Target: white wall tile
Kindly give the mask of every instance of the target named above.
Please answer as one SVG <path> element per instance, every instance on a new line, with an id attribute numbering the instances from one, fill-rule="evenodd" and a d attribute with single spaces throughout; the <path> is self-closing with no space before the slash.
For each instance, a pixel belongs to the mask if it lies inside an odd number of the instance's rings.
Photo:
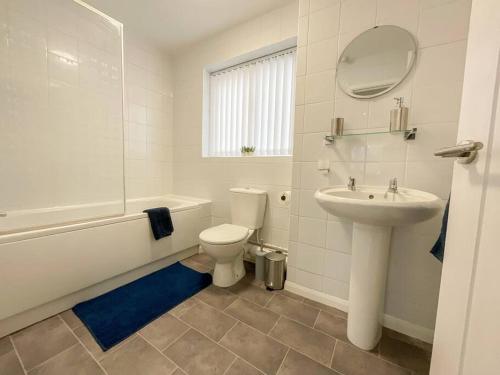
<path id="1" fill-rule="evenodd" d="M 318 275 L 298 269 L 296 271 L 296 282 L 299 284 L 311 289 L 319 291 L 322 291 L 322 284 L 323 280 L 322 276 Z"/>
<path id="2" fill-rule="evenodd" d="M 339 21 L 340 5 L 338 1 L 335 1 L 333 5 L 309 14 L 309 20 L 308 43 L 312 43 L 338 35 Z"/>
<path id="3" fill-rule="evenodd" d="M 341 33 L 346 33 L 355 32 L 359 33 L 365 30 L 375 26 L 377 7 L 377 0 L 342 0 L 340 29 Z"/>
<path id="4" fill-rule="evenodd" d="M 433 160 L 435 161 L 413 162 L 408 162 L 406 168 L 406 185 L 413 188 L 430 192 L 437 195 L 442 199 L 447 199 L 450 193 L 453 168 L 453 160 Z"/>
<path id="5" fill-rule="evenodd" d="M 306 76 L 305 89 L 305 102 L 309 104 L 319 102 L 329 101 L 333 100 L 334 96 L 335 88 L 335 71 L 331 70 L 320 73 L 311 74 Z"/>
<path id="6" fill-rule="evenodd" d="M 303 105 L 298 105 L 295 107 L 294 124 L 294 133 L 301 133 L 303 132 L 304 124 L 304 118 L 305 106 Z"/>
<path id="7" fill-rule="evenodd" d="M 297 268 L 309 272 L 319 275 L 321 275 L 323 271 L 324 262 L 325 254 L 326 250 L 325 249 L 305 244 L 299 243 L 297 249 L 298 254 L 297 257 Z"/>
<path id="8" fill-rule="evenodd" d="M 327 294 L 343 299 L 348 300 L 349 296 L 349 284 L 341 281 L 329 278 L 323 277 L 323 287 L 322 291 Z"/>
<path id="9" fill-rule="evenodd" d="M 416 35 L 417 31 L 419 15 L 419 0 L 378 0 L 377 5 L 377 25 L 395 25 L 406 29 Z"/>
<path id="10" fill-rule="evenodd" d="M 350 278 L 351 260 L 351 255 L 340 252 L 326 250 L 324 253 L 324 262 L 322 262 L 323 270 L 323 275 L 326 277 L 347 283 L 348 283 Z"/>
<path id="11" fill-rule="evenodd" d="M 459 1 L 448 2 L 437 6 L 423 9 L 421 13 L 418 32 L 419 47 L 425 47 L 452 42 L 460 40 L 466 39 L 468 30 L 471 2 L 468 0 L 461 0 Z"/>
<path id="12" fill-rule="evenodd" d="M 317 218 L 322 219 L 327 219 L 327 215 L 326 211 L 321 208 L 318 204 L 314 197 L 315 190 L 301 190 L 300 192 L 299 215 L 305 217 Z"/>
<path id="13" fill-rule="evenodd" d="M 376 163 L 367 162 L 365 168 L 365 176 L 364 183 L 368 185 L 372 185 L 389 186 L 389 180 L 393 178 L 397 178 L 399 186 L 405 186 L 405 178 L 406 162 L 374 162 Z"/>
<path id="14" fill-rule="evenodd" d="M 328 221 L 327 226 L 326 244 L 326 248 L 333 251 L 346 253 L 350 254 L 352 245 L 352 223 L 344 221 Z"/>
<path id="15" fill-rule="evenodd" d="M 337 50 L 338 38 L 330 38 L 318 42 L 312 43 L 307 46 L 307 73 L 310 74 L 317 73 L 329 70 L 335 69 L 337 62 Z"/>
<path id="16" fill-rule="evenodd" d="M 407 143 L 402 140 L 401 134 L 378 134 L 380 135 L 367 136 L 367 143 L 366 162 L 377 162 L 398 161 L 402 162 L 406 160 Z"/>
<path id="17" fill-rule="evenodd" d="M 437 149 L 450 146 L 457 143 L 457 135 L 458 127 L 456 123 L 441 123 L 439 124 L 430 124 L 418 126 L 418 137 L 413 142 L 408 142 L 407 159 L 409 161 L 433 161 L 440 160 L 433 154 Z"/>
<path id="18" fill-rule="evenodd" d="M 326 225 L 326 220 L 316 219 L 303 217 L 299 217 L 298 240 L 299 242 L 319 247 L 325 247 Z"/>
<path id="19" fill-rule="evenodd" d="M 328 102 L 323 102 L 311 104 L 307 104 L 305 107 L 303 132 L 307 133 L 320 132 L 330 132 L 331 122 L 333 118 L 334 107 L 333 100 Z"/>

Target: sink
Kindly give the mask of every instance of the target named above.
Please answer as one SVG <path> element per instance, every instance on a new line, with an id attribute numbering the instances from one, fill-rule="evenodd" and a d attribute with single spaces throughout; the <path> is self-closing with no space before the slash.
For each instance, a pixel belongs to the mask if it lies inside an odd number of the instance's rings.
<path id="1" fill-rule="evenodd" d="M 314 195 L 320 206 L 330 214 L 360 223 L 386 226 L 407 225 L 427 220 L 435 216 L 441 209 L 440 199 L 436 195 L 413 189 L 399 188 L 397 193 L 388 192 L 387 187 L 371 186 L 358 186 L 355 191 L 348 190 L 345 186 L 337 186 L 318 190 Z"/>
<path id="2" fill-rule="evenodd" d="M 316 190 L 315 199 L 324 210 L 333 215 L 353 221 L 352 248 L 348 322 L 347 336 L 353 344 L 364 350 L 371 350 L 376 347 L 381 336 L 384 309 L 386 284 L 392 229 L 395 226 L 415 224 L 432 218 L 441 212 L 442 204 L 439 198 L 432 194 L 414 189 L 398 188 L 397 192 L 389 192 L 387 187 L 375 186 L 358 186 L 353 191 L 344 186 L 335 186 Z"/>

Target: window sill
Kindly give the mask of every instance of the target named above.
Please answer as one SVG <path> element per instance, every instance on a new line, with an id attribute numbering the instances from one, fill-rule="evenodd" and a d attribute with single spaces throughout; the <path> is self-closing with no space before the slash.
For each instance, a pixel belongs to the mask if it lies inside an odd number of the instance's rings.
<path id="1" fill-rule="evenodd" d="M 269 155 L 265 156 L 259 155 L 249 155 L 247 156 L 203 156 L 202 159 L 205 160 L 219 160 L 223 159 L 226 161 L 242 162 L 250 160 L 253 162 L 265 162 L 288 161 L 292 161 L 292 155 Z"/>

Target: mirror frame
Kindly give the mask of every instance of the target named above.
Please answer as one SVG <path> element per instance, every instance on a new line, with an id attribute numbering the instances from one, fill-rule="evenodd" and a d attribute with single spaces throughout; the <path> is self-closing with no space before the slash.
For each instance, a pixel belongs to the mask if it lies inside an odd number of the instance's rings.
<path id="1" fill-rule="evenodd" d="M 403 82 L 412 70 L 415 65 L 417 58 L 418 50 L 418 46 L 417 41 L 411 32 L 403 28 L 396 25 L 378 25 L 366 30 L 359 34 L 354 38 L 346 45 L 337 61 L 336 72 L 336 82 L 343 92 L 350 97 L 358 99 L 370 99 L 376 97 L 381 96 L 389 92 L 395 88 Z M 344 57 L 345 53 L 348 48 L 352 43 L 354 41 L 363 35 L 370 32 L 375 29 L 385 27 L 388 26 L 399 29 L 404 32 L 408 34 L 413 44 L 414 55 L 409 68 L 406 71 L 399 81 L 385 90 L 381 92 L 375 94 L 363 96 L 358 95 L 347 92 L 346 90 L 340 82 L 339 77 L 338 70 L 340 63 Z"/>

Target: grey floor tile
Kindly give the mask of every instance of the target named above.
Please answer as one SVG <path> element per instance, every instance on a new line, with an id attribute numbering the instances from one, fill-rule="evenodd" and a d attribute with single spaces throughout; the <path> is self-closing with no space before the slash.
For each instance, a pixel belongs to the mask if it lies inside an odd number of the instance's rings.
<path id="1" fill-rule="evenodd" d="M 199 303 L 196 298 L 191 297 L 167 312 L 170 314 L 178 318 L 181 315 L 185 313 L 185 312 Z"/>
<path id="2" fill-rule="evenodd" d="M 206 303 L 218 309 L 223 310 L 236 300 L 237 296 L 230 292 L 222 288 L 218 287 L 214 285 L 210 285 L 210 286 L 204 289 L 197 294 L 196 297 Z"/>
<path id="3" fill-rule="evenodd" d="M 66 349 L 77 343 L 76 339 L 68 328 L 57 315 L 27 328 L 19 332 L 12 336 L 13 340 L 21 359 L 26 369 L 29 370 Z"/>
<path id="4" fill-rule="evenodd" d="M 195 306 L 184 314 L 180 316 L 180 319 L 192 326 L 215 341 L 219 341 L 223 337 L 225 333 L 235 325 L 236 320 L 228 315 L 204 303 L 200 303 Z"/>
<path id="5" fill-rule="evenodd" d="M 13 375 L 24 375 L 24 371 L 17 357 L 16 353 L 12 350 L 0 356 L 0 374 Z"/>
<path id="6" fill-rule="evenodd" d="M 304 298 L 304 304 L 311 306 L 315 308 L 326 312 L 332 315 L 334 315 L 347 319 L 347 313 L 338 309 L 318 302 Z"/>
<path id="7" fill-rule="evenodd" d="M 170 375 L 176 367 L 174 363 L 159 352 L 140 337 L 136 337 L 121 346 L 116 351 L 105 356 L 101 363 L 109 375 L 129 375 L 160 374 Z"/>
<path id="8" fill-rule="evenodd" d="M 285 296 L 302 302 L 303 300 L 304 302 L 304 297 L 301 296 L 284 289 L 282 290 L 275 291 L 275 293 L 284 295 Z"/>
<path id="9" fill-rule="evenodd" d="M 169 314 L 164 314 L 164 315 L 155 320 L 139 331 L 140 334 L 150 343 L 160 350 L 163 350 L 188 330 L 190 328 L 182 322 L 180 320 Z"/>
<path id="10" fill-rule="evenodd" d="M 340 375 L 339 373 L 327 367 L 322 365 L 303 355 L 291 349 L 288 353 L 283 363 L 278 375 L 302 375 L 306 374 L 323 375 Z"/>
<path id="11" fill-rule="evenodd" d="M 116 345 L 107 351 L 105 352 L 102 350 L 86 327 L 85 326 L 81 326 L 74 331 L 77 336 L 83 344 L 98 361 L 102 360 L 105 357 L 109 355 L 115 351 L 120 347 L 138 336 L 136 334 L 132 335 L 120 343 Z"/>
<path id="12" fill-rule="evenodd" d="M 226 375 L 262 375 L 263 373 L 257 369 L 246 362 L 239 358 L 235 360 L 228 370 L 225 374 Z"/>
<path id="13" fill-rule="evenodd" d="M 210 340 L 197 331 L 190 329 L 187 333 L 163 352 L 178 365 L 182 369 L 187 373 L 191 375 L 214 375 L 223 374 L 235 359 L 234 355 L 216 343 Z"/>
<path id="14" fill-rule="evenodd" d="M 189 258 L 186 259 L 182 260 L 181 263 L 182 264 L 196 271 L 203 273 L 209 273 L 211 270 L 212 269 L 204 265 L 194 261 Z"/>
<path id="15" fill-rule="evenodd" d="M 60 314 L 61 317 L 72 330 L 73 330 L 83 325 L 83 324 L 80 319 L 76 316 L 72 310 L 68 310 L 63 312 Z"/>
<path id="16" fill-rule="evenodd" d="M 329 366 L 336 340 L 314 329 L 286 318 L 281 318 L 270 333 L 270 336 L 304 354 L 326 366 Z"/>
<path id="17" fill-rule="evenodd" d="M 224 336 L 220 343 L 262 371 L 267 374 L 276 374 L 288 349 L 286 346 L 265 335 L 253 328 L 252 328 L 240 322 L 233 329 Z"/>
<path id="18" fill-rule="evenodd" d="M 275 294 L 266 307 L 277 313 L 298 321 L 313 328 L 316 319 L 319 313 L 319 310 L 313 307 L 304 304 L 299 301 L 285 296 L 280 294 Z"/>
<path id="19" fill-rule="evenodd" d="M 347 343 L 341 341 L 337 341 L 332 364 L 333 369 L 347 375 L 411 375 L 411 371 L 388 362 L 368 352 L 362 351 Z"/>
<path id="20" fill-rule="evenodd" d="M 13 350 L 13 349 L 9 336 L 7 336 L 0 339 L 0 356 L 9 352 Z"/>
<path id="21" fill-rule="evenodd" d="M 315 324 L 314 328 L 343 341 L 348 342 L 347 335 L 347 320 L 343 318 L 329 314 L 323 311 L 321 311 Z"/>
<path id="22" fill-rule="evenodd" d="M 193 261 L 212 269 L 214 268 L 215 263 L 214 259 L 205 253 L 200 253 L 192 256 L 188 258 L 190 261 Z"/>
<path id="23" fill-rule="evenodd" d="M 262 306 L 266 305 L 273 295 L 272 292 L 267 291 L 252 284 L 242 279 L 240 282 L 228 288 L 232 292 L 243 298 Z"/>
<path id="24" fill-rule="evenodd" d="M 64 375 L 71 374 L 94 375 L 105 375 L 101 368 L 97 363 L 80 344 L 77 344 L 52 358 L 46 362 L 29 372 L 29 375 Z"/>
<path id="25" fill-rule="evenodd" d="M 239 298 L 228 307 L 225 312 L 239 320 L 257 329 L 262 332 L 267 334 L 275 324 L 279 318 L 279 315 L 267 309 L 246 300 Z"/>
<path id="26" fill-rule="evenodd" d="M 395 339 L 390 337 L 384 336 L 381 340 L 379 346 L 379 351 L 380 357 L 406 368 L 413 370 L 417 375 L 429 374 L 431 353 L 419 347 Z"/>

